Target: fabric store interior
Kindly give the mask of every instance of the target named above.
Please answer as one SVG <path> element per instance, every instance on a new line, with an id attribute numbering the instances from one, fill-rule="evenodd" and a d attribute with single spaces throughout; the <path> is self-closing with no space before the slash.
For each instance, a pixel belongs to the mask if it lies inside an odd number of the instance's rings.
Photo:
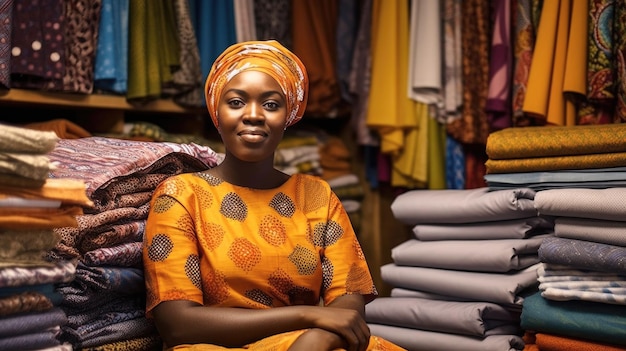
<path id="1" fill-rule="evenodd" d="M 145 313 L 145 289 L 142 266 L 142 237 L 151 195 L 157 185 L 171 175 L 204 170 L 219 163 L 224 150 L 206 109 L 204 82 L 215 58 L 230 44 L 251 40 L 277 39 L 302 59 L 310 76 L 310 92 L 304 119 L 288 129 L 275 155 L 275 166 L 287 174 L 308 173 L 326 180 L 349 214 L 380 296 L 365 307 L 370 331 L 409 350 L 626 350 L 626 131 L 626 4 L 609 0 L 315 0 L 150 1 L 142 0 L 0 0 L 0 350 L 160 350 L 163 341 Z"/>

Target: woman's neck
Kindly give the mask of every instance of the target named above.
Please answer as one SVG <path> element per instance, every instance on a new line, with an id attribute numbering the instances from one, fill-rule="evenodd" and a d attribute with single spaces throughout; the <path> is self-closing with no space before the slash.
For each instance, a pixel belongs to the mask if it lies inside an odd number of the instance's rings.
<path id="1" fill-rule="evenodd" d="M 268 189 L 275 188 L 283 184 L 290 176 L 276 169 L 272 162 L 267 161 L 255 163 L 246 162 L 235 159 L 231 157 L 225 157 L 224 161 L 207 172 L 229 183 L 239 186 L 257 189 Z"/>

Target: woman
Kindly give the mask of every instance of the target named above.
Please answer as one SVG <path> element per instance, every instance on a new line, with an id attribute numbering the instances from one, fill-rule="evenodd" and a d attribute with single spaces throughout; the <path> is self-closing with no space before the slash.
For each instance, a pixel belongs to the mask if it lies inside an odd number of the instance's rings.
<path id="1" fill-rule="evenodd" d="M 234 44 L 217 58 L 207 79 L 205 89 L 208 110 L 225 146 L 225 158 L 219 165 L 200 173 L 176 175 L 165 181 L 156 189 L 146 227 L 144 248 L 147 294 L 147 314 L 154 319 L 167 349 L 213 350 L 227 348 L 242 348 L 254 350 L 402 350 L 386 340 L 371 336 L 364 318 L 364 305 L 375 297 L 376 293 L 363 253 L 343 207 L 328 185 L 317 177 L 302 174 L 288 175 L 274 168 L 274 153 L 287 127 L 297 122 L 305 111 L 308 89 L 308 77 L 302 62 L 292 53 L 276 41 L 257 41 Z"/>

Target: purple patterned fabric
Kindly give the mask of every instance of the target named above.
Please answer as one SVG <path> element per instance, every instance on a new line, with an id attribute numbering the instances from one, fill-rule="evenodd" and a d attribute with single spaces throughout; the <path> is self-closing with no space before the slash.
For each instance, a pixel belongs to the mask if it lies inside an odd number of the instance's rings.
<path id="1" fill-rule="evenodd" d="M 0 268 L 0 288 L 9 287 L 13 287 L 25 285 L 33 285 L 51 283 L 61 283 L 68 282 L 74 279 L 76 268 L 72 262 L 68 261 L 60 261 L 51 266 L 31 267 L 6 267 Z"/>
<path id="2" fill-rule="evenodd" d="M 218 161 L 217 153 L 208 147 L 195 144 L 179 144 L 167 142 L 146 142 L 100 137 L 90 137 L 77 139 L 63 139 L 58 142 L 54 150 L 48 154 L 50 161 L 57 164 L 57 168 L 50 173 L 51 178 L 76 178 L 84 180 L 87 186 L 86 192 L 89 197 L 97 197 L 109 187 L 114 188 L 115 183 L 121 181 L 128 182 L 130 176 L 153 174 L 176 174 L 182 172 L 198 171 L 216 165 Z M 98 199 L 96 206 L 107 206 L 109 198 L 103 194 L 102 199 Z M 178 159 L 180 163 L 173 166 L 161 160 L 169 156 L 168 160 Z"/>
<path id="3" fill-rule="evenodd" d="M 66 327 L 78 330 L 82 327 L 86 328 L 90 325 L 98 325 L 101 327 L 115 323 L 120 321 L 139 317 L 134 311 L 140 310 L 145 316 L 145 299 L 138 297 L 130 297 L 111 300 L 101 304 L 96 308 L 86 308 L 80 305 L 78 309 L 70 308 L 66 308 L 68 315 L 68 320 Z M 122 315 L 126 313 L 135 317 L 125 319 Z"/>
<path id="4" fill-rule="evenodd" d="M 3 317 L 2 322 L 0 325 L 0 337 L 5 337 L 13 335 L 21 335 L 36 332 L 57 326 L 65 325 L 67 322 L 67 314 L 60 308 L 56 307 L 44 312 L 42 312 L 21 314 L 13 316 Z"/>
<path id="5" fill-rule="evenodd" d="M 110 247 L 100 247 L 86 253 L 83 257 L 83 262 L 89 266 L 104 266 L 108 265 L 126 267 L 138 267 L 142 265 L 142 241 L 135 241 L 137 242 L 125 243 Z"/>
<path id="6" fill-rule="evenodd" d="M 12 22 L 13 0 L 0 0 L 0 88 L 10 88 L 10 72 L 11 44 Z"/>
<path id="7" fill-rule="evenodd" d="M 544 240 L 539 248 L 538 252 L 541 262 L 552 264 L 563 265 L 579 269 L 584 269 L 602 272 L 610 272 L 622 274 L 626 271 L 626 248 L 624 247 L 588 241 L 573 239 L 556 237 L 552 237 Z"/>
<path id="8" fill-rule="evenodd" d="M 95 330 L 89 333 L 82 335 L 71 334 L 68 329 L 64 335 L 64 340 L 66 339 L 74 345 L 75 349 L 81 349 L 98 346 L 114 342 L 125 340 L 130 340 L 138 338 L 157 335 L 155 325 L 144 317 L 141 317 L 112 324 L 103 328 Z"/>
<path id="9" fill-rule="evenodd" d="M 54 231 L 61 236 L 61 241 L 50 254 L 51 258 L 57 258 L 70 259 L 78 257 L 97 248 L 114 246 L 123 243 L 141 241 L 143 236 L 144 228 L 149 208 L 149 202 L 138 208 L 119 208 L 95 214 L 88 214 L 77 216 L 78 227 L 73 227 L 55 228 Z"/>
<path id="10" fill-rule="evenodd" d="M 0 339 L 0 351 L 25 350 L 42 350 L 60 345 L 60 341 L 58 339 L 59 331 L 58 326 L 55 328 L 49 328 L 48 330 L 38 331 L 32 333 L 20 335 L 13 335 L 1 338 Z"/>
<path id="11" fill-rule="evenodd" d="M 48 89 L 48 84 L 61 84 L 65 72 L 65 35 L 66 23 L 64 15 L 64 0 L 14 0 L 11 59 L 12 87 L 22 87 Z"/>
<path id="12" fill-rule="evenodd" d="M 97 291 L 117 292 L 131 295 L 145 292 L 143 268 L 118 267 L 113 266 L 105 267 L 90 267 L 85 265 L 80 261 L 77 267 L 74 281 L 71 284 L 85 290 L 91 289 Z"/>

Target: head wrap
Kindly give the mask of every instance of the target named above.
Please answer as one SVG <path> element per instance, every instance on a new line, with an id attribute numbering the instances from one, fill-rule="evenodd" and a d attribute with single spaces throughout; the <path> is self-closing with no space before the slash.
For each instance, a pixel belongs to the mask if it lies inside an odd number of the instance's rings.
<path id="1" fill-rule="evenodd" d="M 249 41 L 235 44 L 227 48 L 214 62 L 205 84 L 205 96 L 208 110 L 215 126 L 218 127 L 218 106 L 224 87 L 234 76 L 244 71 L 251 70 L 267 73 L 276 80 L 281 87 L 286 99 L 287 117 L 285 126 L 290 126 L 301 119 L 305 111 L 308 95 L 308 78 L 305 66 L 298 57 L 275 40 Z"/>

